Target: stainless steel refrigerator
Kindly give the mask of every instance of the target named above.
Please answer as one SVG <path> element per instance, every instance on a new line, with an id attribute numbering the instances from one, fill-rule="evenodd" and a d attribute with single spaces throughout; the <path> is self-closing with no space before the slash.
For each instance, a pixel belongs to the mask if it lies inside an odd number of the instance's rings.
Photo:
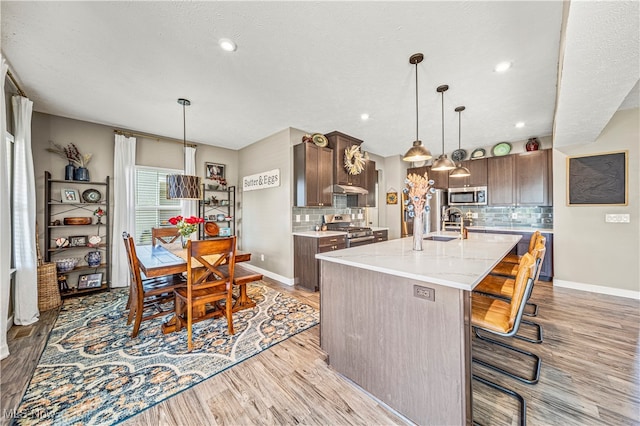
<path id="1" fill-rule="evenodd" d="M 429 211 L 425 213 L 424 228 L 424 233 L 434 232 L 441 229 L 442 215 L 443 211 L 447 208 L 447 191 L 442 189 L 436 189 L 436 192 L 432 194 L 431 200 L 428 200 Z M 409 213 L 404 202 L 408 196 L 402 192 L 402 198 L 401 231 L 402 237 L 413 235 L 413 218 L 409 217 Z"/>

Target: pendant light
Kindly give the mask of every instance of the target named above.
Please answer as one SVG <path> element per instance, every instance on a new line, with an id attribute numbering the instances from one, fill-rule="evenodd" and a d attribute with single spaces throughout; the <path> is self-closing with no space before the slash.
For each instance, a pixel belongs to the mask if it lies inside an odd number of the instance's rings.
<path id="1" fill-rule="evenodd" d="M 460 162 L 455 169 L 450 172 L 449 177 L 466 177 L 470 176 L 470 172 L 468 168 L 465 167 L 464 168 Z M 458 149 L 461 150 L 461 112 L 465 110 L 465 106 L 460 106 L 455 108 L 455 111 L 458 112 L 459 130 L 459 144 Z"/>
<path id="2" fill-rule="evenodd" d="M 197 200 L 201 199 L 201 185 L 199 176 L 192 176 L 186 174 L 186 145 L 186 115 L 185 108 L 190 105 L 190 101 L 186 99 L 180 98 L 177 102 L 183 106 L 183 143 L 184 173 L 181 175 L 167 175 L 167 199 L 174 199 Z"/>
<path id="3" fill-rule="evenodd" d="M 418 64 L 423 61 L 424 57 L 422 53 L 415 53 L 409 59 L 409 63 L 414 64 L 416 69 L 415 77 L 416 79 L 416 139 L 413 143 L 413 145 L 406 153 L 403 157 L 403 160 L 409 162 L 416 162 L 430 160 L 432 156 L 429 150 L 425 147 L 423 145 L 418 136 Z"/>
<path id="4" fill-rule="evenodd" d="M 442 154 L 438 158 L 432 165 L 431 170 L 440 171 L 446 171 L 454 169 L 456 167 L 454 163 L 448 158 L 444 152 L 444 143 L 445 139 L 444 132 L 444 92 L 449 89 L 449 85 L 441 85 L 436 89 L 442 96 Z"/>

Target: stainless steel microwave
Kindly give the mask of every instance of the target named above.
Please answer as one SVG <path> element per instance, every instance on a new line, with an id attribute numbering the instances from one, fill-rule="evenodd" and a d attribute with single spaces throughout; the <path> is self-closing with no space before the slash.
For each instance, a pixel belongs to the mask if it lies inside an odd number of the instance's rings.
<path id="1" fill-rule="evenodd" d="M 479 187 L 448 188 L 448 202 L 449 206 L 470 205 L 487 205 L 487 186 L 481 186 Z"/>

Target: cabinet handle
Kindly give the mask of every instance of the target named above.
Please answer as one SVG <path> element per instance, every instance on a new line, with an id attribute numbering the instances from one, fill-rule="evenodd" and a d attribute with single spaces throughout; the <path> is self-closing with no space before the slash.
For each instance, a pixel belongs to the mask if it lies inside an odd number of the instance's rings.
<path id="1" fill-rule="evenodd" d="M 330 239 L 330 242 L 337 242 L 337 239 Z"/>

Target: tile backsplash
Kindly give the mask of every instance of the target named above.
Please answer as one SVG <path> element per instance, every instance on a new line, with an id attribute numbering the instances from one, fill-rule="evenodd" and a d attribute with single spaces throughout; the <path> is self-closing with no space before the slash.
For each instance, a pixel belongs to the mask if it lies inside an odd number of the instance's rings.
<path id="1" fill-rule="evenodd" d="M 473 207 L 471 206 L 467 207 L 461 206 L 460 208 L 465 214 L 466 219 L 474 213 L 479 217 L 471 219 L 472 224 L 476 226 L 503 226 L 507 227 L 514 226 L 525 226 L 553 229 L 553 207 Z"/>
<path id="2" fill-rule="evenodd" d="M 358 219 L 359 215 L 364 215 L 364 209 L 355 207 L 347 207 L 347 197 L 339 195 L 333 195 L 333 206 L 327 207 L 292 207 L 292 232 L 313 230 L 317 224 L 319 227 L 323 221 L 323 215 L 330 214 L 352 214 L 352 223 L 356 225 L 364 226 L 364 219 Z M 300 222 L 296 221 L 296 216 L 300 216 Z M 309 220 L 305 221 L 308 214 Z"/>

